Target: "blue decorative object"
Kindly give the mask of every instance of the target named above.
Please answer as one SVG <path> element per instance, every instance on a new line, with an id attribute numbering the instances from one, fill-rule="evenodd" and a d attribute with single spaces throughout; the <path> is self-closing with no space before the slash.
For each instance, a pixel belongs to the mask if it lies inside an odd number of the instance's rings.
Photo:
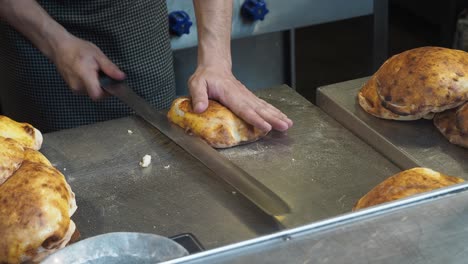
<path id="1" fill-rule="evenodd" d="M 266 4 L 264 0 L 246 0 L 242 5 L 241 9 L 241 13 L 244 18 L 254 21 L 260 20 L 264 20 L 265 15 L 270 11 L 266 8 Z"/>
<path id="2" fill-rule="evenodd" d="M 169 14 L 169 26 L 171 34 L 172 34 L 176 35 L 180 37 L 184 34 L 189 34 L 190 32 L 190 28 L 192 25 L 192 23 L 188 14 L 184 11 L 174 11 Z"/>

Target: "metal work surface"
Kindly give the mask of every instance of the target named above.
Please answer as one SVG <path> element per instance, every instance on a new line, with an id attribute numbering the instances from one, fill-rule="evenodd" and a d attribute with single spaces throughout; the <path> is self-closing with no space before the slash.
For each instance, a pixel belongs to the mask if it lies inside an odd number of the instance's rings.
<path id="1" fill-rule="evenodd" d="M 468 241 L 467 221 L 468 217 L 468 184 L 462 184 L 375 207 L 290 230 L 190 256 L 171 261 L 167 263 L 300 263 L 314 263 L 319 264 L 332 263 L 336 264 L 345 263 L 380 263 L 384 264 L 405 263 L 418 264 L 465 263 L 468 256 L 466 245 Z"/>
<path id="2" fill-rule="evenodd" d="M 384 158 L 374 150 L 340 125 L 334 120 L 291 89 L 284 85 L 281 89 L 267 90 L 259 90 L 256 94 L 276 106 L 290 117 L 294 122 L 294 126 L 285 135 L 278 133 L 273 133 L 263 140 L 240 147 L 219 151 L 262 182 L 284 199 L 291 207 L 292 213 L 277 219 L 287 227 L 294 227 L 350 211 L 355 202 L 372 188 L 389 176 L 400 171 L 395 165 Z"/>
<path id="3" fill-rule="evenodd" d="M 43 153 L 64 173 L 77 197 L 78 210 L 73 217 L 83 238 L 109 232 L 119 231 L 153 233 L 165 236 L 171 236 L 179 233 L 190 232 L 197 236 L 203 245 L 208 249 L 241 241 L 277 231 L 279 227 L 275 221 L 219 180 L 204 166 L 139 118 L 129 117 L 44 135 Z M 271 89 L 259 91 L 259 95 L 288 114 L 296 124 L 286 134 L 273 133 L 258 142 L 221 151 L 224 155 L 268 187 L 285 200 L 292 209 L 292 213 L 278 219 L 287 229 L 350 211 L 357 199 L 387 177 L 399 171 L 397 167 L 351 133 L 326 114 L 286 86 Z M 141 168 L 138 163 L 144 154 L 151 154 L 153 161 L 149 168 Z"/>
<path id="4" fill-rule="evenodd" d="M 364 111 L 359 105 L 356 98 L 359 91 L 368 78 L 363 78 L 318 88 L 317 103 L 321 109 L 322 109 L 390 159 L 403 169 L 410 168 L 416 166 L 424 166 L 450 175 L 457 176 L 468 179 L 468 150 L 452 144 L 446 139 L 442 135 L 433 124 L 432 120 L 400 121 L 385 120 L 374 117 Z"/>

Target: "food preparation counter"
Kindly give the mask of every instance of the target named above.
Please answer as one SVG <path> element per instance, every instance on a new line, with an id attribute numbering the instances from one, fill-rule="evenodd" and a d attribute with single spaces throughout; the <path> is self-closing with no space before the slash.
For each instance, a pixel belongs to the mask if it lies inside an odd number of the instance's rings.
<path id="1" fill-rule="evenodd" d="M 373 187 L 400 169 L 341 125 L 287 86 L 281 86 L 256 92 L 259 96 L 285 112 L 296 124 L 286 133 L 274 132 L 258 142 L 220 151 L 224 155 L 275 192 L 291 206 L 291 214 L 273 217 L 267 215 L 216 177 L 213 173 L 158 131 L 137 117 L 128 117 L 62 131 L 46 134 L 42 151 L 66 177 L 76 195 L 78 209 L 73 218 L 83 238 L 116 231 L 129 231 L 151 233 L 168 236 L 186 232 L 193 233 L 207 249 L 213 248 L 275 232 L 284 228 L 291 228 L 349 212 L 356 201 Z M 139 162 L 146 153 L 152 156 L 152 164 L 147 168 L 140 167 Z"/>
<path id="2" fill-rule="evenodd" d="M 362 78 L 318 88 L 317 105 L 323 110 L 395 163 L 402 169 L 406 169 L 417 166 L 424 166 L 446 174 L 461 177 L 468 180 L 468 150 L 450 143 L 437 129 L 430 120 L 404 121 L 383 120 L 366 113 L 359 105 L 357 101 L 357 94 L 368 78 Z"/>

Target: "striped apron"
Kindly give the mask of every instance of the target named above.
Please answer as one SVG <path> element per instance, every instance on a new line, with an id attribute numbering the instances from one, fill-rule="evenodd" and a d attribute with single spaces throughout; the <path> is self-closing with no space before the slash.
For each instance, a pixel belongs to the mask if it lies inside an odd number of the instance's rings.
<path id="1" fill-rule="evenodd" d="M 175 83 L 168 27 L 166 0 L 38 0 L 39 4 L 58 22 L 74 35 L 95 44 L 122 70 L 127 74 L 129 86 L 137 93 L 158 109 L 167 108 L 175 96 Z M 73 94 L 52 63 L 24 37 L 3 22 L 0 22 L 0 103 L 3 114 L 19 121 L 29 122 L 44 132 L 54 131 L 131 115 L 131 110 L 115 98 L 110 97 L 95 103 L 85 95 Z"/>

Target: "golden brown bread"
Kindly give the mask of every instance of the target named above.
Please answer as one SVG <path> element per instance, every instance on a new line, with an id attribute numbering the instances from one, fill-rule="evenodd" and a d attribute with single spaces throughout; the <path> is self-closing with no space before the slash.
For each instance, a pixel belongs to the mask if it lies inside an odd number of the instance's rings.
<path id="1" fill-rule="evenodd" d="M 209 105 L 206 111 L 200 114 L 193 113 L 191 99 L 187 97 L 181 97 L 174 100 L 167 115 L 169 120 L 174 123 L 195 135 L 200 137 L 213 147 L 218 148 L 226 148 L 238 145 L 243 143 L 255 141 L 267 134 L 242 120 L 228 109 L 216 101 L 209 100 Z"/>
<path id="2" fill-rule="evenodd" d="M 376 73 L 377 93 L 384 107 L 396 114 L 404 116 L 416 115 L 423 116 L 428 114 L 440 112 L 459 106 L 468 100 L 468 53 L 463 51 L 438 47 L 423 47 L 406 51 L 396 55 L 387 60 Z"/>
<path id="3" fill-rule="evenodd" d="M 26 123 L 20 123 L 13 120 L 5 116 L 0 115 L 0 136 L 2 137 L 14 139 L 24 146 L 32 149 L 39 150 L 42 144 L 43 138 L 41 132 L 35 128 L 31 125 Z"/>
<path id="4" fill-rule="evenodd" d="M 467 131 L 468 121 L 468 103 L 466 103 L 458 108 L 451 109 L 441 113 L 436 114 L 434 118 L 434 124 L 443 135 L 452 143 L 463 147 L 468 148 L 468 135 Z"/>
<path id="5" fill-rule="evenodd" d="M 27 147 L 24 151 L 24 160 L 27 161 L 38 163 L 42 164 L 46 166 L 49 166 L 53 167 L 49 160 L 40 152 L 36 150 L 28 148 Z"/>
<path id="6" fill-rule="evenodd" d="M 394 113 L 387 109 L 382 106 L 382 103 L 377 93 L 376 86 L 377 86 L 376 81 L 376 77 L 374 74 L 368 81 L 361 89 L 358 95 L 358 101 L 361 107 L 367 112 L 372 115 L 380 118 L 398 120 L 416 120 L 421 118 L 421 116 L 417 115 L 402 116 Z"/>
<path id="7" fill-rule="evenodd" d="M 0 185 L 6 181 L 21 165 L 24 159 L 24 147 L 16 141 L 12 139 L 8 138 L 0 137 Z"/>
<path id="8" fill-rule="evenodd" d="M 45 257 L 64 246 L 72 239 L 74 234 L 78 237 L 74 224 L 70 217 L 76 209 L 75 197 L 63 175 L 53 167 L 46 157 L 36 150 L 40 148 L 42 141 L 42 136 L 40 132 L 30 125 L 16 122 L 4 116 L 0 116 L 0 155 L 0 263 L 18 263 L 26 261 L 38 262 Z"/>
<path id="9" fill-rule="evenodd" d="M 459 183 L 463 182 L 464 180 L 458 177 L 448 176 L 427 168 L 414 168 L 399 173 L 386 179 L 375 187 L 360 199 L 353 208 L 353 211 L 383 203 L 392 201 L 410 196 Z"/>
<path id="10" fill-rule="evenodd" d="M 47 158 L 40 153 L 39 151 L 24 147 L 14 139 L 8 138 L 0 137 L 0 185 L 8 179 L 20 166 L 24 160 L 41 163 L 48 166 L 52 166 L 51 165 Z"/>
<path id="11" fill-rule="evenodd" d="M 16 263 L 26 261 L 39 261 L 47 255 L 64 246 L 70 239 L 75 230 L 75 224 L 69 219 L 76 209 L 74 195 L 62 174 L 55 168 L 38 163 L 28 161 L 24 161 L 19 169 L 4 183 L 0 187 L 0 242 L 0 263 Z"/>

